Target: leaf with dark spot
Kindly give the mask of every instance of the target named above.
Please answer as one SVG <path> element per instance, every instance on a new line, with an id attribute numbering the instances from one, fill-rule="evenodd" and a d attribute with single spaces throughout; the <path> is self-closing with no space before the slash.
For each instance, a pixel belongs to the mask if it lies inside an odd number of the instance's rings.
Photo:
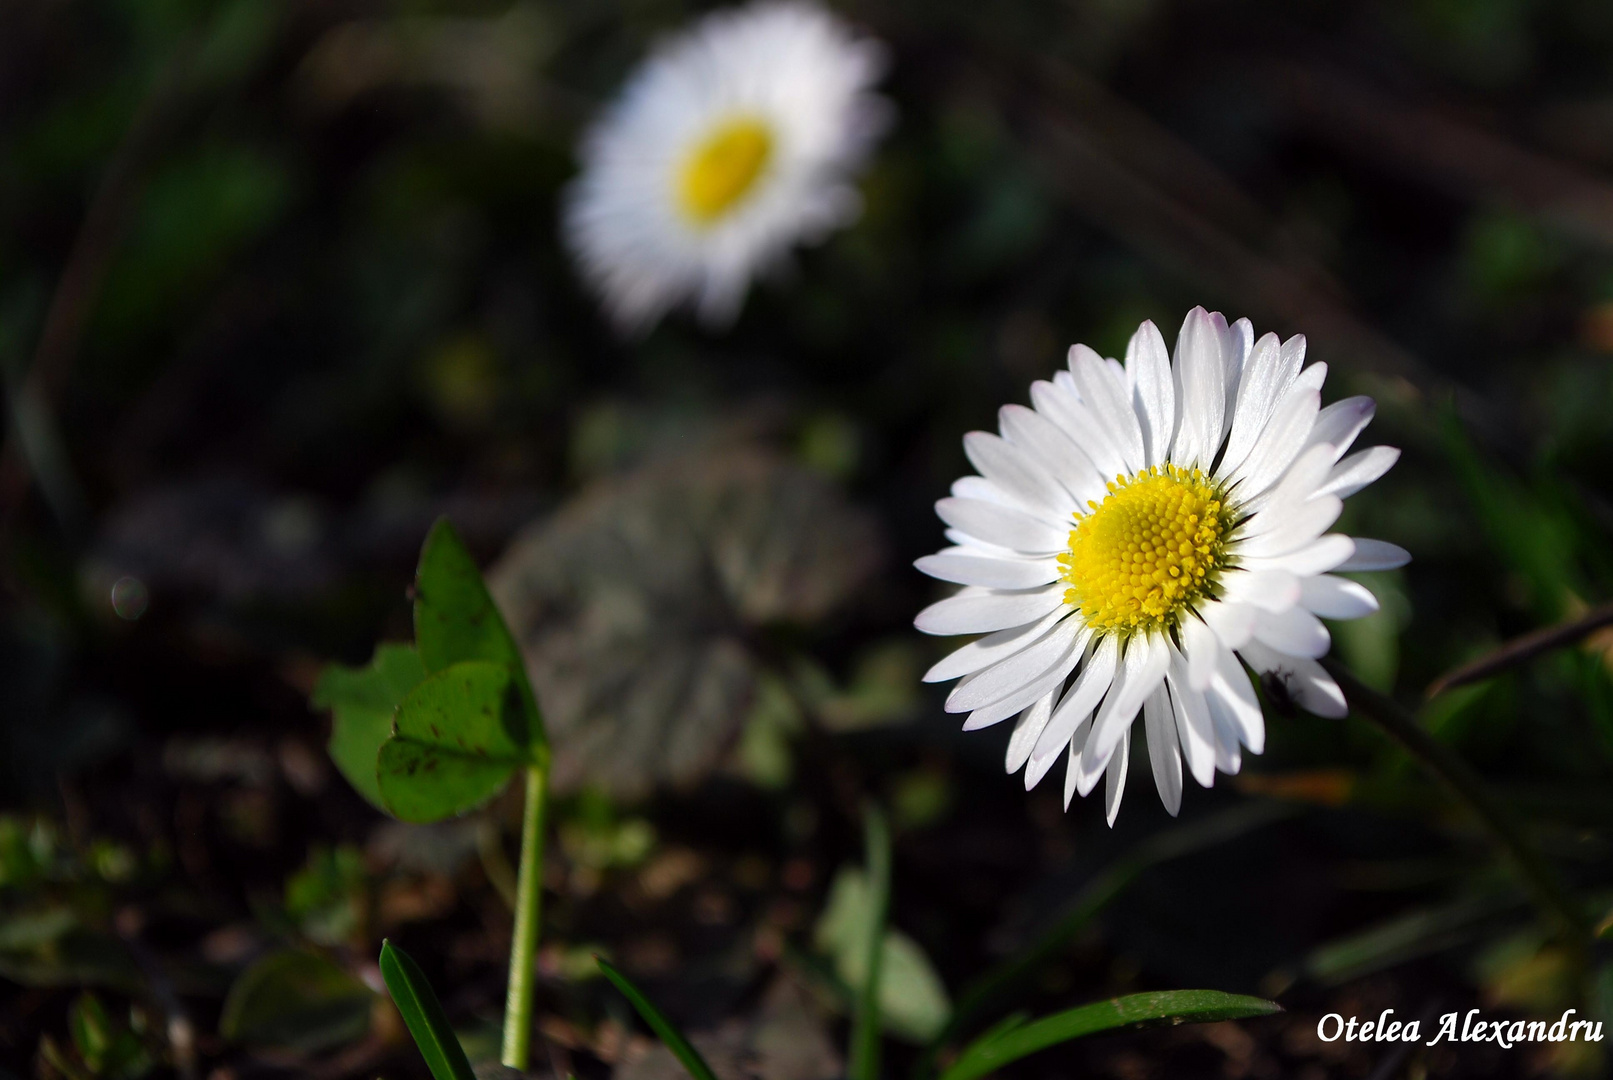
<path id="1" fill-rule="evenodd" d="M 394 733 L 381 748 L 378 761 L 378 786 L 387 809 L 402 820 L 432 822 L 466 812 L 496 795 L 516 769 L 535 760 L 529 744 L 531 729 L 520 675 L 506 664 L 477 660 L 457 663 L 426 677 L 407 697 L 397 711 Z"/>

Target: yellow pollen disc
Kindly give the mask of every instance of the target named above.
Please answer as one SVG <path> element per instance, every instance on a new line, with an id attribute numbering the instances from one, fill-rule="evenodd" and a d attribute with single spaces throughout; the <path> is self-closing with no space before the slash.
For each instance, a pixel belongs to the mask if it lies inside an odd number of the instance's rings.
<path id="1" fill-rule="evenodd" d="M 1069 539 L 1069 549 L 1058 557 L 1062 579 L 1069 584 L 1065 601 L 1081 609 L 1087 624 L 1095 629 L 1123 632 L 1175 627 L 1183 611 L 1196 601 L 1210 595 L 1220 570 L 1226 565 L 1226 543 L 1233 521 L 1219 488 L 1199 470 L 1166 465 L 1112 481 L 1102 502 L 1088 502 L 1088 512 L 1078 515 Z"/>
<path id="2" fill-rule="evenodd" d="M 682 168 L 678 191 L 681 208 L 690 220 L 708 227 L 729 212 L 751 193 L 772 157 L 774 140 L 770 128 L 755 118 L 736 118 L 718 126 L 689 153 Z"/>

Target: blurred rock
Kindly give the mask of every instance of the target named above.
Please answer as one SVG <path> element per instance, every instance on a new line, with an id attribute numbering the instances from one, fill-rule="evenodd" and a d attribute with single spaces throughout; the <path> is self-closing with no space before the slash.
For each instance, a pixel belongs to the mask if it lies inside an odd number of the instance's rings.
<path id="1" fill-rule="evenodd" d="M 564 793 L 590 781 L 621 797 L 639 797 L 661 783 L 691 784 L 720 762 L 748 713 L 762 665 L 754 649 L 758 631 L 773 623 L 813 624 L 831 614 L 865 583 L 880 561 L 881 539 L 871 518 L 852 509 L 827 479 L 759 447 L 696 453 L 650 466 L 619 479 L 599 482 L 553 516 L 522 533 L 489 574 L 489 585 L 524 649 L 556 749 L 555 784 Z"/>

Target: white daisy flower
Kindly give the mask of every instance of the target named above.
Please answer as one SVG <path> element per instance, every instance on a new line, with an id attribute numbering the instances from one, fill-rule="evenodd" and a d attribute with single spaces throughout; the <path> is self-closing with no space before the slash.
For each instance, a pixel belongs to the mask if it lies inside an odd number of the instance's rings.
<path id="1" fill-rule="evenodd" d="M 782 260 L 795 241 L 815 241 L 857 216 L 861 203 L 849 179 L 889 120 L 888 104 L 869 90 L 884 69 L 884 51 L 875 41 L 857 37 L 833 15 L 812 3 L 767 1 L 710 14 L 690 29 L 661 43 L 584 140 L 582 174 L 567 194 L 563 225 L 567 240 L 616 322 L 626 330 L 644 330 L 673 306 L 690 299 L 708 324 L 731 321 L 755 272 Z"/>
<path id="2" fill-rule="evenodd" d="M 947 711 L 968 713 L 966 731 L 1018 717 L 1006 754 L 1009 773 L 1024 767 L 1028 791 L 1065 755 L 1065 806 L 1106 775 L 1107 819 L 1115 821 L 1128 767 L 1131 728 L 1141 711 L 1155 782 L 1168 812 L 1179 812 L 1184 770 L 1207 788 L 1217 772 L 1237 773 L 1243 751 L 1262 752 L 1265 725 L 1245 663 L 1299 706 L 1320 716 L 1343 717 L 1347 708 L 1342 692 L 1316 661 L 1329 649 L 1329 633 L 1319 618 L 1358 618 L 1379 607 L 1368 589 L 1329 572 L 1379 570 L 1405 565 L 1410 555 L 1392 544 L 1327 532 L 1349 497 L 1393 466 L 1400 451 L 1380 446 L 1344 456 L 1375 411 L 1371 398 L 1355 396 L 1322 408 L 1323 362 L 1302 369 L 1305 338 L 1254 337 L 1250 323 L 1198 309 L 1186 317 L 1172 359 L 1156 326 L 1145 321 L 1129 343 L 1124 365 L 1077 344 L 1053 380 L 1032 385 L 1032 409 L 1012 404 L 1000 410 L 1000 436 L 974 431 L 963 442 L 980 475 L 961 478 L 936 506 L 953 546 L 917 561 L 920 571 L 965 588 L 919 613 L 915 626 L 931 635 L 983 634 L 930 669 L 925 681 L 960 680 L 947 699 Z"/>

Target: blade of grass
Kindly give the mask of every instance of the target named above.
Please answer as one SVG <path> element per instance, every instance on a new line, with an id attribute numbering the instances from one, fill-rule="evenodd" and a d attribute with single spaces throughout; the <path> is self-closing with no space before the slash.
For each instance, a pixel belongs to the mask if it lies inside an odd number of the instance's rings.
<path id="1" fill-rule="evenodd" d="M 889 829 L 883 813 L 871 804 L 865 811 L 865 853 L 867 861 L 868 896 L 868 914 L 865 979 L 858 991 L 857 1006 L 852 1029 L 848 1076 L 853 1080 L 880 1080 L 881 1022 L 879 1003 L 882 952 L 890 898 L 891 859 Z"/>
<path id="2" fill-rule="evenodd" d="M 380 969 L 393 1000 L 435 1080 L 474 1080 L 474 1075 L 463 1050 L 447 1019 L 440 1002 L 422 971 L 408 954 L 384 939 L 379 960 Z"/>
<path id="3" fill-rule="evenodd" d="M 1025 1056 L 1066 1041 L 1114 1029 L 1220 1021 L 1267 1015 L 1282 1011 L 1281 1006 L 1267 1000 L 1215 991 L 1195 990 L 1136 994 L 1073 1008 L 1030 1023 L 1002 1029 L 1002 1025 L 969 1045 L 939 1080 L 974 1080 Z"/>
<path id="4" fill-rule="evenodd" d="M 702 1057 L 676 1027 L 619 971 L 604 959 L 596 956 L 596 962 L 605 976 L 626 997 L 640 1015 L 695 1080 L 716 1080 L 714 1073 Z"/>
<path id="5" fill-rule="evenodd" d="M 1035 941 L 974 982 L 960 996 L 945 1028 L 922 1054 L 913 1071 L 914 1078 L 929 1075 L 937 1052 L 948 1042 L 963 1034 L 988 1006 L 1010 997 L 1066 946 L 1145 871 L 1154 865 L 1225 842 L 1253 829 L 1296 815 L 1299 808 L 1275 802 L 1245 804 L 1194 823 L 1160 831 L 1136 846 L 1131 853 L 1095 874 L 1051 926 Z"/>

